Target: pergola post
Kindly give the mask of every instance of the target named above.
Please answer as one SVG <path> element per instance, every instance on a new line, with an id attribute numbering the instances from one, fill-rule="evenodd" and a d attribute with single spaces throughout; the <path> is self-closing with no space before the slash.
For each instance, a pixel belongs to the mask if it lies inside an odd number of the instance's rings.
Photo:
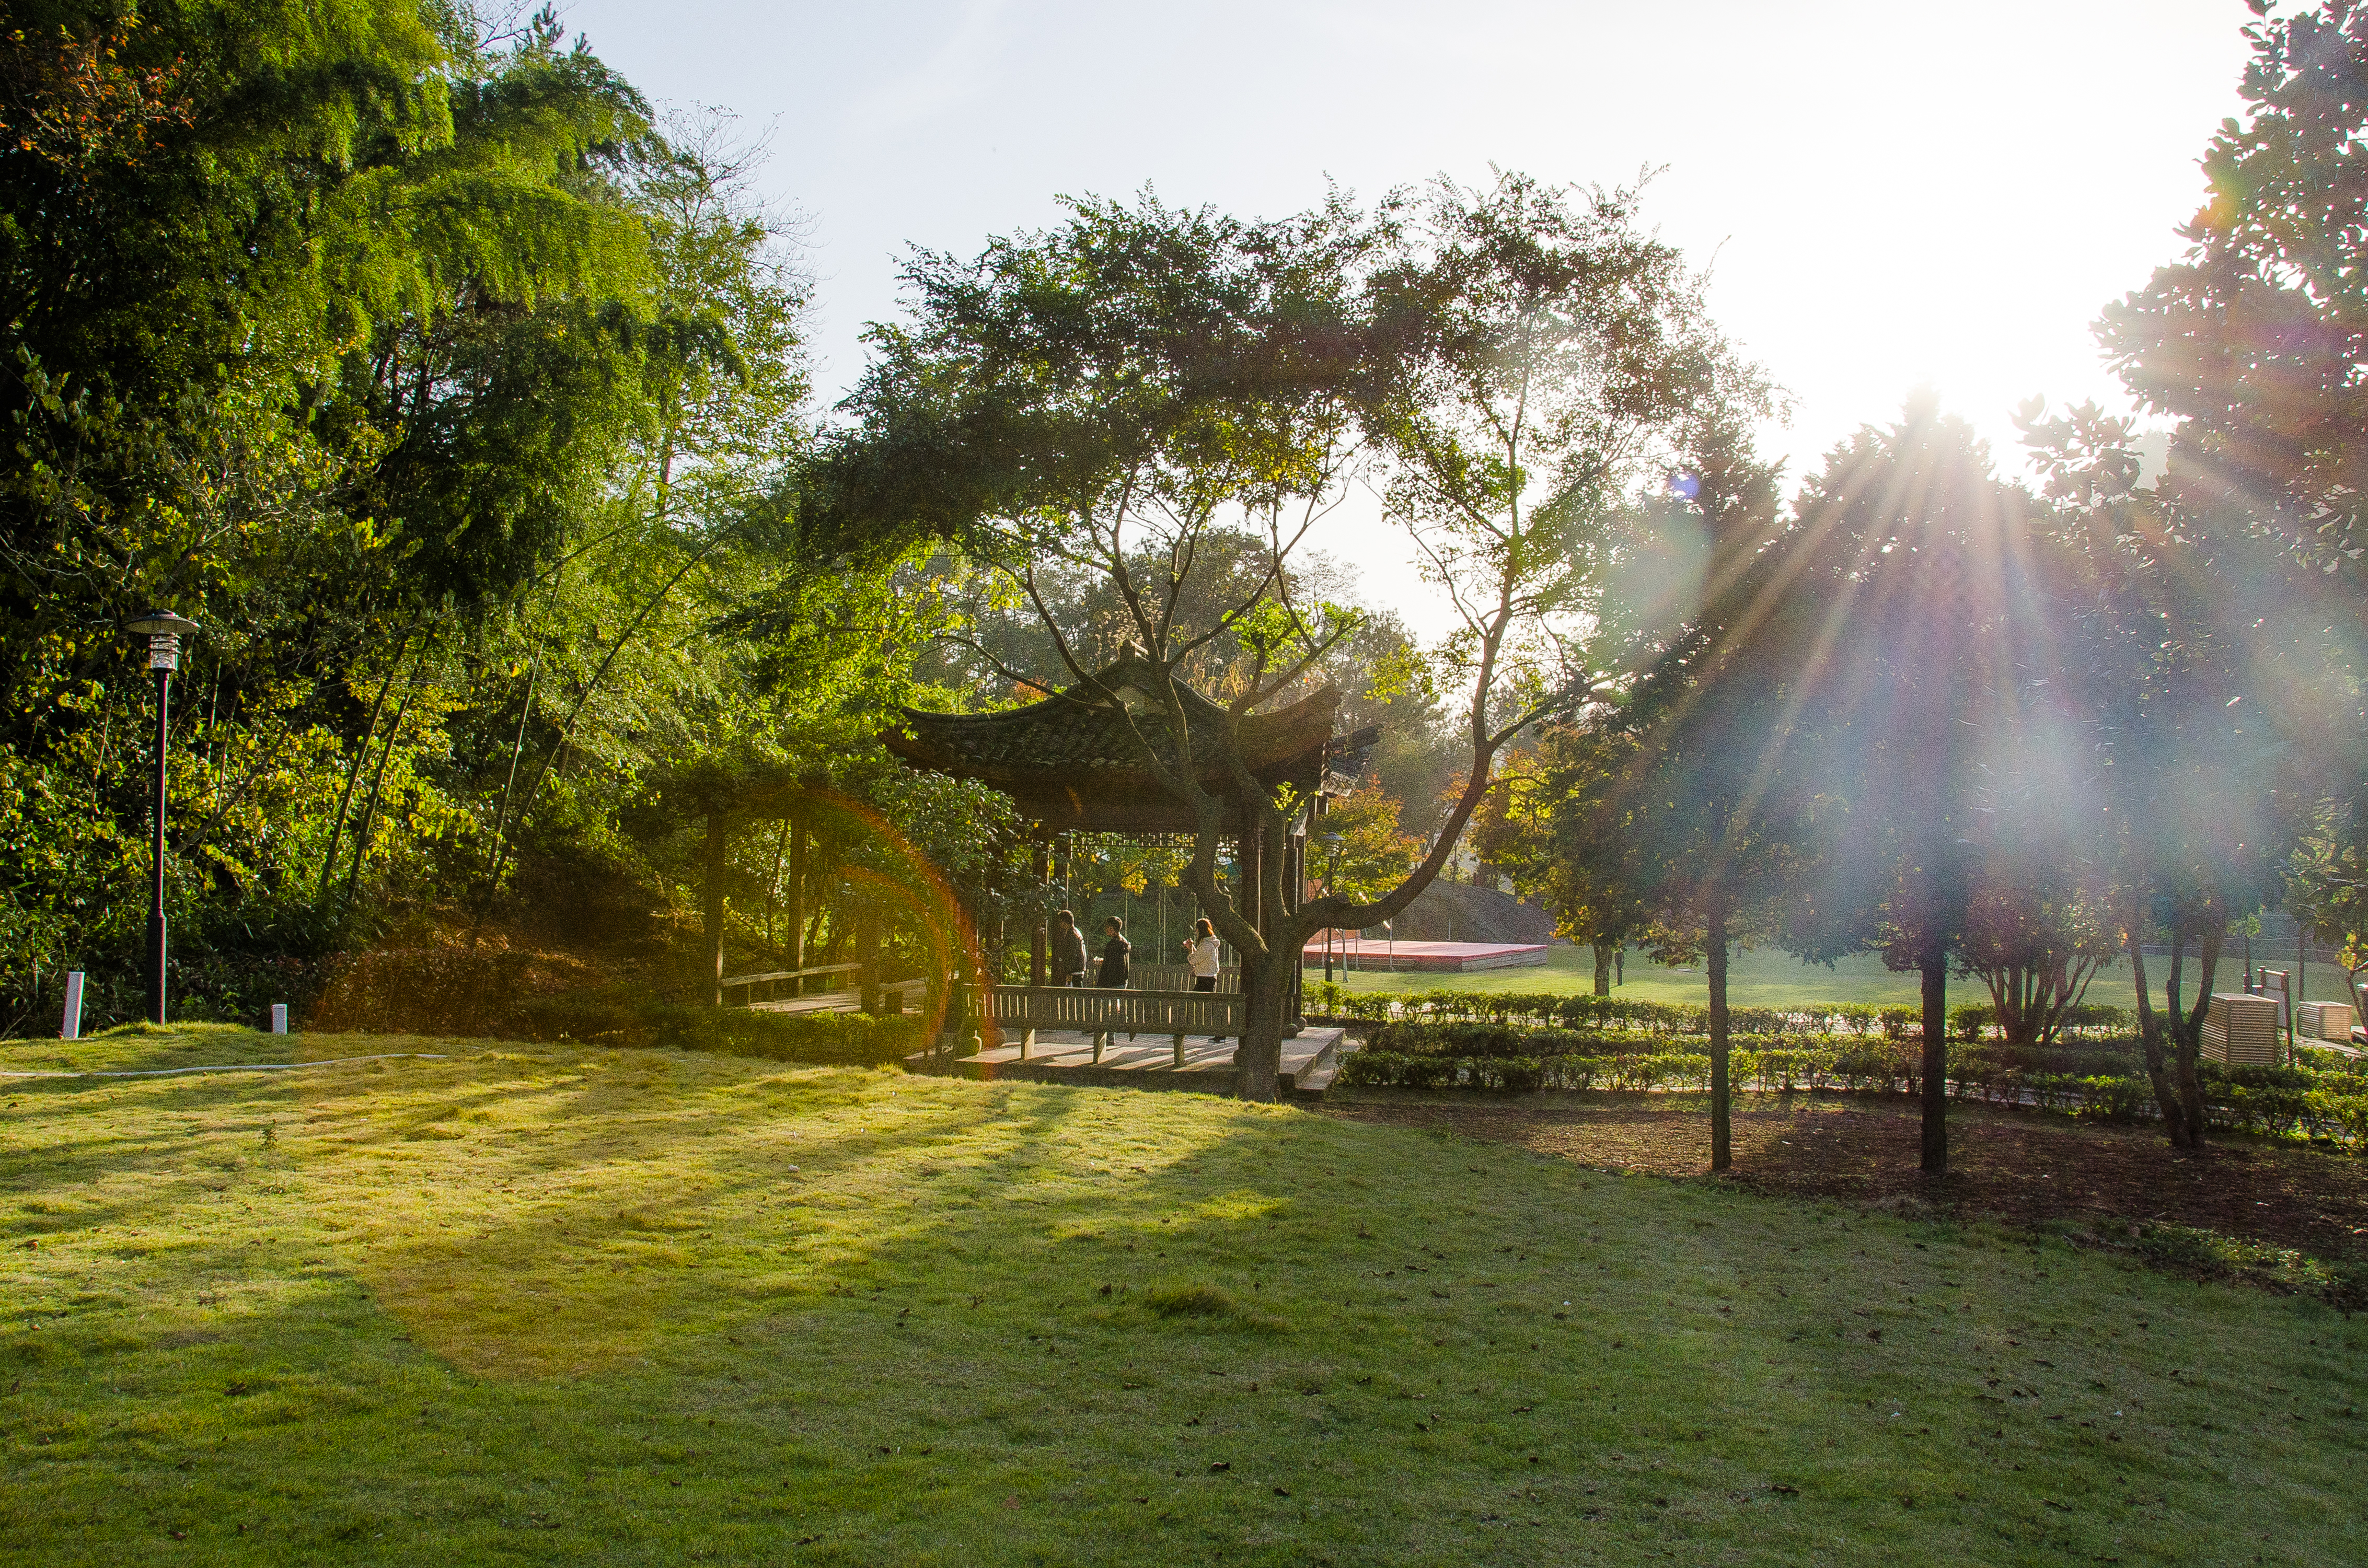
<path id="1" fill-rule="evenodd" d="M 1284 882 L 1289 891 L 1290 907 L 1282 914 L 1294 915 L 1306 900 L 1304 857 L 1308 824 L 1313 810 L 1299 817 L 1287 842 Z M 1291 954 L 1292 980 L 1286 1015 L 1292 1033 L 1296 1034 L 1304 1028 L 1304 956 L 1303 944 Z"/>
<path id="2" fill-rule="evenodd" d="M 1048 983 L 1047 960 L 1049 942 L 1048 917 L 1043 906 L 1045 894 L 1049 892 L 1049 844 L 1046 836 L 1040 831 L 1033 837 L 1031 871 L 1038 904 L 1031 918 L 1030 985 L 1040 989 Z"/>

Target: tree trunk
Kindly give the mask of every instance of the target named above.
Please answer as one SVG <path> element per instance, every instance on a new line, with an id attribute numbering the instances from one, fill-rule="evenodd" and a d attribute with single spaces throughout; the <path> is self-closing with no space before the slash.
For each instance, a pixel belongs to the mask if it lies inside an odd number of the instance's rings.
<path id="1" fill-rule="evenodd" d="M 724 886 L 726 837 L 726 815 L 718 809 L 707 814 L 703 894 L 705 941 L 711 1005 L 719 1007 L 723 1005 L 723 979 L 724 965 Z"/>
<path id="2" fill-rule="evenodd" d="M 1946 983 L 1946 956 L 1941 952 L 1927 952 L 1920 966 L 1923 1040 L 1921 1071 L 1921 1171 L 1930 1176 L 1944 1176 L 1948 1169 Z"/>
<path id="3" fill-rule="evenodd" d="M 2129 922 L 2129 949 L 2132 962 L 2142 1050 L 2146 1073 L 2169 1139 L 2175 1148 L 2192 1147 L 2186 1118 L 2164 1052 L 2162 1017 L 2154 1010 L 2143 950 L 2142 898 L 2135 900 Z"/>
<path id="4" fill-rule="evenodd" d="M 2189 1134 L 2190 1146 L 2200 1147 L 2205 1142 L 2206 1121 L 2204 1100 L 2198 1069 L 2202 1026 L 2208 1013 L 2219 953 L 2225 940 L 2226 919 L 2215 911 L 2214 916 L 2206 924 L 2201 935 L 2194 1006 L 2179 1020 L 2176 1063 L 2180 1106 Z"/>
<path id="5" fill-rule="evenodd" d="M 1244 1010 L 1243 1031 L 1235 1045 L 1236 1096 L 1247 1100 L 1271 1102 L 1280 1097 L 1280 1047 L 1285 1032 L 1291 966 L 1273 953 L 1261 960 L 1244 950 L 1240 955 Z"/>
<path id="6" fill-rule="evenodd" d="M 353 792 L 375 733 L 379 717 L 406 653 L 412 628 L 407 626 L 370 710 L 365 733 L 360 739 L 350 760 L 332 824 L 332 832 L 321 872 L 318 896 L 324 899 L 334 879 L 334 869 Z"/>
<path id="7" fill-rule="evenodd" d="M 1729 1024 L 1727 994 L 1728 942 L 1726 913 L 1722 907 L 1712 912 L 1705 938 L 1708 972 L 1712 1115 L 1712 1171 L 1724 1172 L 1731 1166 L 1731 1123 L 1729 1099 Z"/>
<path id="8" fill-rule="evenodd" d="M 1594 961 L 1593 977 L 1593 994 L 1606 997 L 1611 994 L 1612 961 L 1615 944 L 1600 939 L 1591 944 Z"/>
<path id="9" fill-rule="evenodd" d="M 880 961 L 879 958 L 882 937 L 882 921 L 876 913 L 867 910 L 857 915 L 860 1007 L 867 1015 L 879 1016 L 882 1005 Z"/>
<path id="10" fill-rule="evenodd" d="M 807 934 L 806 892 L 809 867 L 809 836 L 803 824 L 793 816 L 790 818 L 791 834 L 789 882 L 786 890 L 785 913 L 790 934 L 787 953 L 791 971 L 806 968 Z M 790 995 L 802 996 L 805 991 L 803 979 L 791 981 Z"/>

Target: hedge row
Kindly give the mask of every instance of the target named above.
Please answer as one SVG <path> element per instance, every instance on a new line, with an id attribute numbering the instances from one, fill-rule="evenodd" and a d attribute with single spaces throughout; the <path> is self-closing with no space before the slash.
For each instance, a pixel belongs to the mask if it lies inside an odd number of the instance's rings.
<path id="1" fill-rule="evenodd" d="M 1706 1052 L 1674 1051 L 1621 1054 L 1549 1053 L 1463 1054 L 1393 1051 L 1368 1047 L 1343 1058 L 1340 1077 L 1349 1084 L 1380 1086 L 1473 1088 L 1520 1092 L 1547 1088 L 1644 1092 L 1655 1089 L 1707 1092 L 1712 1061 Z M 1777 1043 L 1779 1037 L 1757 1037 L 1734 1042 L 1729 1068 L 1735 1086 L 1776 1093 L 1833 1089 L 1861 1091 L 1896 1087 L 1915 1082 L 1913 1061 L 1885 1050 L 1882 1042 L 1857 1041 L 1805 1047 Z"/>
<path id="2" fill-rule="evenodd" d="M 1334 988 L 1320 1004 L 1334 1015 L 1369 1022 L 1471 1022 L 1673 1035 L 1707 1035 L 1707 1005 L 1656 1002 L 1613 996 L 1508 993 L 1490 994 L 1440 989 L 1418 994 L 1349 994 Z M 1757 1035 L 1842 1034 L 1903 1040 L 1920 1034 L 1920 1009 L 1907 1006 L 1846 1004 L 1809 1008 L 1730 1007 L 1730 1030 Z M 2129 1010 L 2105 1004 L 2082 1004 L 2068 1012 L 2062 1034 L 2070 1040 L 2124 1034 L 2133 1027 Z M 1984 1003 L 1962 1006 L 1950 1011 L 1952 1036 L 1972 1041 L 1995 1031 L 1996 1006 Z"/>
<path id="3" fill-rule="evenodd" d="M 1508 1023 L 1451 1022 L 1398 1019 L 1373 1024 L 1361 1032 L 1371 1049 L 1411 1055 L 1434 1054 L 1489 1058 L 1626 1055 L 1637 1052 L 1636 1036 L 1596 1028 L 1526 1028 Z M 1959 1047 L 1951 1052 L 1952 1074 L 1983 1085 L 2019 1073 L 2107 1074 L 2135 1070 L 2137 1061 L 2134 1041 L 2073 1043 L 2024 1051 L 1994 1041 Z M 1837 1069 L 1865 1077 L 1886 1073 L 1897 1080 L 1920 1076 L 1920 1041 L 1854 1034 L 1738 1029 L 1729 1036 L 1732 1049 L 1763 1051 L 1781 1044 L 1797 1052 L 1839 1053 L 1863 1064 Z M 1690 1037 L 1649 1036 L 1648 1051 L 1703 1049 Z"/>
<path id="4" fill-rule="evenodd" d="M 1664 1035 L 1706 1034 L 1708 1008 L 1702 1005 L 1557 994 L 1489 994 L 1440 990 L 1417 994 L 1336 993 L 1326 1004 L 1339 1016 L 1370 1022 L 1471 1022 L 1543 1026 Z M 1912 1009 L 1852 1004 L 1808 1010 L 1738 1007 L 1729 1009 L 1730 1029 L 1750 1034 L 1841 1033 L 1898 1037 L 1912 1026 L 1915 1015 Z"/>
<path id="5" fill-rule="evenodd" d="M 1542 1089 L 1707 1092 L 1711 1062 L 1704 1052 L 1665 1051 L 1621 1053 L 1601 1049 L 1616 1042 L 1565 1031 L 1534 1031 L 1532 1051 L 1507 1049 L 1506 1030 L 1492 1038 L 1486 1026 L 1397 1026 L 1396 1051 L 1372 1045 L 1344 1057 L 1340 1078 L 1357 1085 L 1531 1092 Z M 2368 1078 L 2351 1062 L 2340 1070 L 2301 1067 L 2226 1069 L 2201 1063 L 2209 1124 L 2214 1131 L 2337 1141 L 2368 1152 Z M 1882 1040 L 1761 1036 L 1736 1038 L 1730 1055 L 1730 1080 L 1736 1091 L 1914 1091 L 1921 1054 Z M 2039 1108 L 2117 1124 L 2152 1120 L 2157 1113 L 2151 1085 L 2141 1072 L 2075 1073 L 2000 1069 L 1981 1076 L 1952 1076 L 1951 1091 L 1956 1097 Z M 1590 1042 L 1597 1051 L 1570 1048 Z"/>
<path id="6" fill-rule="evenodd" d="M 666 1047 L 804 1063 L 833 1065 L 887 1065 L 923 1049 L 922 1020 L 911 1015 L 876 1018 L 860 1013 L 790 1015 L 663 1002 L 619 994 L 577 992 L 520 1000 L 509 1013 L 515 1038 L 635 1047 Z"/>

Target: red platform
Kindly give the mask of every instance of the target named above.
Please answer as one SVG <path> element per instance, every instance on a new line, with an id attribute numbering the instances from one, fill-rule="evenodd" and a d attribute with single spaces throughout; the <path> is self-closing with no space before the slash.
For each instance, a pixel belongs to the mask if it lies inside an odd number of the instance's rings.
<path id="1" fill-rule="evenodd" d="M 1464 972 L 1512 967 L 1543 966 L 1548 962 L 1549 944 L 1501 944 L 1408 940 L 1377 940 L 1343 932 L 1333 936 L 1331 950 L 1334 963 L 1359 971 Z M 1326 960 L 1326 945 L 1321 934 L 1304 949 L 1305 963 L 1319 968 Z"/>

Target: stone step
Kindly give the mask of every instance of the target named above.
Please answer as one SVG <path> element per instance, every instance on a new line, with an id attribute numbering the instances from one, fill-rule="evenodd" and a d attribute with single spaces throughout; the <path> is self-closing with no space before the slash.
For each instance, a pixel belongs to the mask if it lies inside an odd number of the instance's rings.
<path id="1" fill-rule="evenodd" d="M 1337 1076 L 1338 1070 L 1337 1062 L 1326 1060 L 1320 1064 L 1308 1067 L 1293 1075 L 1289 1092 L 1294 1099 L 1319 1099 Z"/>

